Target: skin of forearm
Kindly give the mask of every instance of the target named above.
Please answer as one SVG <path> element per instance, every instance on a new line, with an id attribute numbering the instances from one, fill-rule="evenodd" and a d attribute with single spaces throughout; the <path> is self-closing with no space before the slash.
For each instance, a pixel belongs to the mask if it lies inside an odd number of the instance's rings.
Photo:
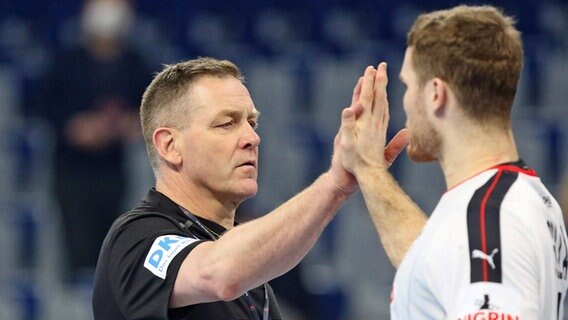
<path id="1" fill-rule="evenodd" d="M 427 219 L 426 215 L 422 211 L 409 197 L 400 187 L 389 172 L 383 168 L 366 169 L 364 173 L 356 174 L 360 188 L 364 196 L 367 207 L 376 229 L 387 254 L 395 268 L 398 268 L 410 246 L 419 235 Z"/>
<path id="2" fill-rule="evenodd" d="M 312 247 L 325 227 L 333 217 L 341 205 L 350 196 L 335 190 L 328 172 L 321 176 L 309 187 L 267 215 L 239 226 L 224 234 L 215 244 L 214 249 L 210 256 L 209 268 L 219 268 L 217 274 L 223 276 L 224 283 L 238 284 L 238 291 L 243 291 L 255 287 L 288 271 L 296 265 L 307 253 Z"/>

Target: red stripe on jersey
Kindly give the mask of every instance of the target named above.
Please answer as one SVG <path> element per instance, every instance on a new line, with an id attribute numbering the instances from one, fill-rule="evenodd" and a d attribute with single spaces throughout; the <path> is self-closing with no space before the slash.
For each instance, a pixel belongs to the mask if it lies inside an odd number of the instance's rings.
<path id="1" fill-rule="evenodd" d="M 509 164 L 505 164 L 507 165 L 499 165 L 492 168 L 493 169 L 504 170 L 521 173 L 531 176 L 538 176 L 535 170 L 533 169 L 529 169 L 521 168 L 521 167 Z"/>
<path id="2" fill-rule="evenodd" d="M 501 213 L 501 206 L 507 194 L 519 175 L 519 172 L 508 170 L 495 170 L 493 176 L 488 180 L 473 193 L 468 204 L 466 217 L 468 238 L 470 267 L 470 283 L 483 282 L 489 282 L 502 283 L 502 266 L 501 227 L 500 219 Z"/>
<path id="3" fill-rule="evenodd" d="M 480 218 L 480 226 L 482 251 L 486 254 L 489 254 L 487 246 L 486 223 L 486 212 L 487 202 L 494 189 L 500 178 L 503 172 L 502 170 L 499 170 L 493 182 L 490 187 L 487 191 L 483 199 L 481 207 Z M 483 280 L 488 282 L 488 264 L 487 260 L 482 260 L 483 270 Z"/>
<path id="4" fill-rule="evenodd" d="M 458 183 L 450 188 L 449 188 L 443 193 L 446 193 L 450 191 L 471 179 L 472 179 L 488 170 L 496 169 L 499 170 L 504 170 L 518 173 L 522 173 L 531 176 L 537 177 L 538 175 L 534 169 L 530 169 L 517 166 L 519 165 L 509 164 L 504 164 L 500 165 L 497 165 L 483 170 L 469 177 Z"/>

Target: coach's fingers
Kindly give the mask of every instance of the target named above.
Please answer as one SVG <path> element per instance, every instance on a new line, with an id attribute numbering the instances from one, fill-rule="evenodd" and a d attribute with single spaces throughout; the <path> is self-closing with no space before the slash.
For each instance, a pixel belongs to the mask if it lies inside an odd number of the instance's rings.
<path id="1" fill-rule="evenodd" d="M 340 133 L 342 144 L 346 146 L 351 147 L 355 144 L 356 126 L 356 119 L 355 114 L 351 108 L 346 108 L 342 111 L 341 120 Z"/>
<path id="2" fill-rule="evenodd" d="M 404 149 L 408 145 L 409 139 L 408 129 L 404 128 L 397 133 L 391 140 L 385 148 L 384 153 L 385 160 L 387 167 L 390 167 L 394 162 L 398 156 Z"/>
<path id="3" fill-rule="evenodd" d="M 360 77 L 353 91 L 352 100 L 351 105 L 353 105 L 359 101 L 361 93 L 363 78 L 364 77 Z"/>
<path id="4" fill-rule="evenodd" d="M 362 81 L 362 86 L 359 100 L 363 105 L 364 108 L 371 108 L 373 103 L 374 95 L 374 84 L 376 71 L 372 66 L 368 66 L 365 70 L 364 77 Z"/>
<path id="5" fill-rule="evenodd" d="M 358 119 L 361 114 L 362 114 L 365 109 L 362 104 L 363 103 L 356 103 L 349 107 L 349 109 L 353 112 L 355 119 Z"/>

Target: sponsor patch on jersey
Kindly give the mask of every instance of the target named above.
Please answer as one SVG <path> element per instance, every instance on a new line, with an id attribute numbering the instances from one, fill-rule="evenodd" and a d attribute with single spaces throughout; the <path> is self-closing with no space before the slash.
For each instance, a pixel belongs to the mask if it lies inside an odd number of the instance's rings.
<path id="1" fill-rule="evenodd" d="M 183 249 L 192 243 L 198 241 L 198 239 L 185 237 L 177 235 L 164 235 L 155 239 L 145 259 L 144 267 L 158 277 L 165 279 L 168 267 L 176 255 L 180 253 Z"/>
<path id="2" fill-rule="evenodd" d="M 485 310 L 482 310 L 466 315 L 462 317 L 458 318 L 458 320 L 521 320 L 520 316 L 501 312 L 491 311 Z"/>
<path id="3" fill-rule="evenodd" d="M 479 282 L 469 286 L 461 291 L 455 304 L 455 310 L 451 311 L 449 319 L 468 320 L 516 320 L 520 319 L 520 311 L 519 307 L 522 302 L 521 296 L 519 292 L 513 288 L 499 283 L 483 282 Z"/>

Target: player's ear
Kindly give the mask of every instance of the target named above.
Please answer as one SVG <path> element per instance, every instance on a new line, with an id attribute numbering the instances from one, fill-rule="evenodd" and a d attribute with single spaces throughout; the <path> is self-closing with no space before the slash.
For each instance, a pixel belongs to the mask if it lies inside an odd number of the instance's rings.
<path id="1" fill-rule="evenodd" d="M 448 97 L 450 88 L 446 82 L 441 79 L 436 77 L 431 80 L 430 87 L 430 101 L 433 107 L 433 113 L 437 116 L 442 116 L 446 112 L 446 108 L 448 103 Z"/>
<path id="2" fill-rule="evenodd" d="M 153 145 L 160 157 L 170 164 L 176 166 L 181 165 L 183 161 L 182 154 L 180 148 L 181 139 L 180 135 L 178 131 L 172 128 L 164 127 L 160 127 L 155 130 L 153 134 Z"/>

